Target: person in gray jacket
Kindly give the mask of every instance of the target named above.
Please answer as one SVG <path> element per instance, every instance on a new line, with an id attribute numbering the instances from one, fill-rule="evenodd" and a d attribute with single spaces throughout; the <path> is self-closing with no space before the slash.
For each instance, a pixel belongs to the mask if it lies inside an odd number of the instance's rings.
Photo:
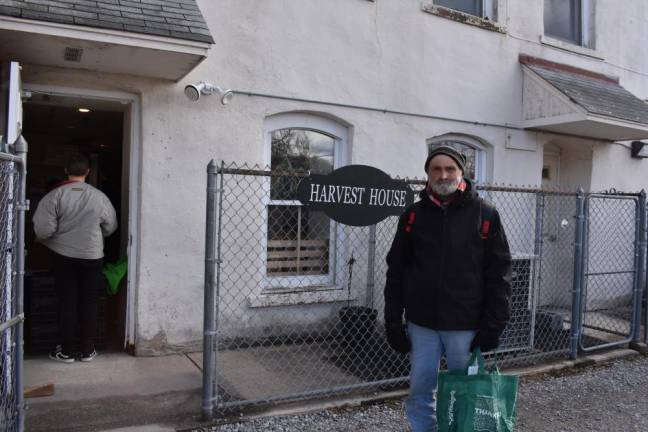
<path id="1" fill-rule="evenodd" d="M 101 270 L 103 263 L 103 238 L 113 233 L 117 227 L 116 212 L 109 199 L 104 193 L 85 182 L 89 172 L 89 162 L 86 156 L 75 154 L 68 159 L 65 168 L 68 180 L 60 184 L 44 196 L 39 203 L 33 218 L 34 229 L 37 239 L 52 252 L 58 302 L 60 343 L 48 356 L 53 360 L 66 363 L 75 362 L 74 345 L 77 327 L 80 331 L 81 352 L 79 357 L 80 361 L 92 361 L 97 355 L 94 344 L 97 327 L 97 311 L 99 290 L 103 282 Z"/>

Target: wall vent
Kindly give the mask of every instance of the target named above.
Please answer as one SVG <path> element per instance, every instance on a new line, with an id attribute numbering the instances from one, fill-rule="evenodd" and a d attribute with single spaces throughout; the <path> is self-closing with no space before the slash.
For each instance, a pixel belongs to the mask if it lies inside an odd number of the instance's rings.
<path id="1" fill-rule="evenodd" d="M 83 49 L 81 48 L 67 47 L 65 48 L 64 59 L 65 61 L 74 62 L 80 62 L 82 57 Z"/>

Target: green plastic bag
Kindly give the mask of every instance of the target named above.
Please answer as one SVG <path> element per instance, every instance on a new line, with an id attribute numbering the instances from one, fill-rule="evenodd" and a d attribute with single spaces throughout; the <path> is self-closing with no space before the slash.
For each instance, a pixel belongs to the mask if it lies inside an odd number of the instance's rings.
<path id="1" fill-rule="evenodd" d="M 518 376 L 500 374 L 496 366 L 493 372 L 487 371 L 484 366 L 484 359 L 479 348 L 472 353 L 467 371 L 441 371 L 439 374 L 437 396 L 437 419 L 439 432 L 513 432 L 515 423 L 518 381 Z M 468 375 L 469 371 L 477 374 Z"/>
<path id="2" fill-rule="evenodd" d="M 107 291 L 109 295 L 114 295 L 118 292 L 120 284 L 127 272 L 127 257 L 121 257 L 114 263 L 105 263 L 102 272 L 106 278 L 108 283 L 107 286 Z"/>

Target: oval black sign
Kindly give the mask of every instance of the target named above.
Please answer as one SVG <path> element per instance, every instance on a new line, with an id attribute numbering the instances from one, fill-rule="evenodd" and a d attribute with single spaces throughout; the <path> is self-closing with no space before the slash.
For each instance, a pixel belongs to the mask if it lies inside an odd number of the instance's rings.
<path id="1" fill-rule="evenodd" d="M 343 224 L 354 226 L 366 226 L 375 224 L 391 215 L 400 215 L 407 206 L 414 202 L 414 193 L 404 181 L 394 180 L 386 173 L 374 167 L 363 165 L 348 165 L 335 170 L 327 175 L 320 175 L 314 174 L 302 180 L 298 186 L 297 195 L 302 204 L 313 210 L 320 210 L 332 219 Z"/>

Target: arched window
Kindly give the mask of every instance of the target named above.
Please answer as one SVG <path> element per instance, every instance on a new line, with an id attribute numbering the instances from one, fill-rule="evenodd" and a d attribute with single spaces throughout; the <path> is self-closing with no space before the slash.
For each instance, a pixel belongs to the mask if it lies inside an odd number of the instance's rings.
<path id="1" fill-rule="evenodd" d="M 467 135 L 455 134 L 447 134 L 437 137 L 431 138 L 426 141 L 428 153 L 434 148 L 441 145 L 448 145 L 460 151 L 466 158 L 466 168 L 464 176 L 479 183 L 487 181 L 487 147 L 479 140 Z"/>
<path id="2" fill-rule="evenodd" d="M 332 285 L 335 281 L 335 255 L 339 240 L 337 224 L 320 211 L 313 211 L 303 207 L 296 197 L 296 190 L 301 177 L 289 173 L 305 172 L 315 174 L 327 174 L 346 163 L 347 145 L 347 128 L 334 121 L 312 114 L 298 113 L 274 115 L 265 120 L 265 133 L 266 162 L 272 171 L 284 171 L 286 175 L 270 178 L 267 210 L 266 279 L 270 286 L 282 287 L 294 285 Z"/>

